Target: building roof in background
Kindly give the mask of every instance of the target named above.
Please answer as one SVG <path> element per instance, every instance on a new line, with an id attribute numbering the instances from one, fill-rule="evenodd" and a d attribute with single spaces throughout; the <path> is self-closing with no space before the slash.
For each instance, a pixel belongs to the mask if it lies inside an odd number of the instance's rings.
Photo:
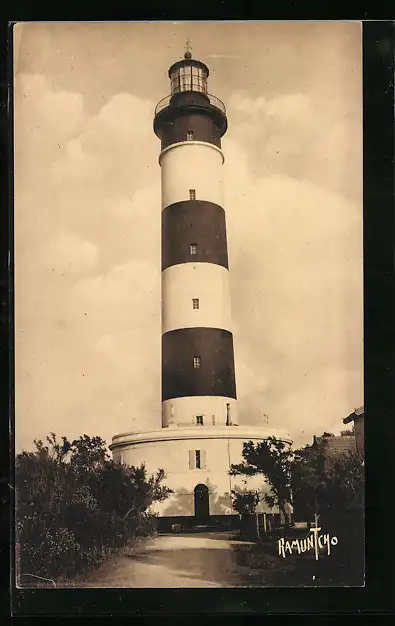
<path id="1" fill-rule="evenodd" d="M 356 409 L 355 409 L 353 413 L 352 413 L 344 419 L 343 418 L 343 423 L 346 424 L 356 420 L 359 418 L 364 416 L 364 406 L 361 407 Z"/>

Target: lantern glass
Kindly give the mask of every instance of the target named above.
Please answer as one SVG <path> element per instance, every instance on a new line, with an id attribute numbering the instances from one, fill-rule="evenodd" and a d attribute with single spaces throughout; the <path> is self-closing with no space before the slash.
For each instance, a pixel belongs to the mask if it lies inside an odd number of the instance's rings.
<path id="1" fill-rule="evenodd" d="M 172 94 L 187 91 L 194 91 L 203 93 L 207 93 L 207 73 L 203 68 L 186 63 L 185 63 L 174 70 L 171 74 L 171 88 Z"/>

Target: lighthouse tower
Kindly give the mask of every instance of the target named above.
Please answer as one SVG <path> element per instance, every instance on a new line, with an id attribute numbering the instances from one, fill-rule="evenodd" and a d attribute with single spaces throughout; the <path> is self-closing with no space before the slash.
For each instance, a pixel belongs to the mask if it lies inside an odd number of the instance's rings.
<path id="1" fill-rule="evenodd" d="M 207 82 L 209 70 L 205 64 L 193 58 L 188 48 L 183 58 L 168 69 L 172 93 L 157 104 L 154 116 L 154 131 L 161 141 L 159 160 L 161 174 L 162 266 L 162 390 L 161 425 L 158 405 L 158 426 L 151 430 L 137 430 L 115 435 L 110 446 L 115 461 L 137 467 L 143 463 L 151 475 L 162 467 L 166 474 L 166 484 L 173 492 L 165 501 L 154 504 L 162 528 L 167 530 L 176 524 L 186 527 L 211 523 L 228 524 L 230 519 L 238 519 L 231 497 L 233 488 L 245 488 L 244 480 L 228 475 L 231 466 L 242 462 L 243 445 L 246 441 L 261 442 L 273 436 L 287 443 L 291 442 L 289 433 L 271 427 L 264 419 L 260 425 L 238 425 L 233 340 L 231 316 L 228 255 L 222 177 L 224 158 L 221 141 L 227 129 L 227 117 L 223 102 L 208 93 Z M 260 511 L 277 517 L 279 512 L 269 508 L 263 497 L 268 488 L 260 476 L 250 476 L 247 481 L 247 489 L 261 493 Z"/>
<path id="2" fill-rule="evenodd" d="M 168 69 L 172 93 L 156 106 L 154 121 L 154 131 L 161 141 L 159 161 L 161 169 L 162 239 L 162 427 L 221 426 L 237 425 L 236 394 L 233 339 L 231 317 L 228 258 L 222 175 L 224 157 L 220 142 L 227 129 L 227 115 L 222 101 L 208 93 L 207 82 L 209 70 L 205 64 L 193 58 L 188 48 L 183 58 Z"/>

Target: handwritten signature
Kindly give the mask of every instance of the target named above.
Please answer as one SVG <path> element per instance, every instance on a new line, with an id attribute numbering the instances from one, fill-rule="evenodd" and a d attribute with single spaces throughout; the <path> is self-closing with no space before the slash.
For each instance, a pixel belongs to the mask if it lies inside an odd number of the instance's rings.
<path id="1" fill-rule="evenodd" d="M 324 549 L 326 547 L 328 556 L 331 552 L 331 546 L 336 546 L 338 543 L 338 538 L 335 536 L 330 537 L 329 533 L 319 535 L 319 531 L 323 530 L 319 527 L 313 527 L 310 531 L 312 534 L 304 539 L 298 540 L 300 539 L 289 541 L 284 538 L 280 538 L 277 543 L 278 545 L 279 555 L 285 558 L 287 553 L 291 555 L 295 550 L 299 554 L 312 550 L 315 550 L 315 559 L 318 560 L 319 556 L 319 551 Z"/>

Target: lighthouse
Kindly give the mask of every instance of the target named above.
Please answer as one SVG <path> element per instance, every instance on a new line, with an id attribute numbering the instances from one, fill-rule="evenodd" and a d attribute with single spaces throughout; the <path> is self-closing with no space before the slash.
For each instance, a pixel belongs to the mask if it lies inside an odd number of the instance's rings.
<path id="1" fill-rule="evenodd" d="M 208 91 L 209 68 L 201 61 L 193 58 L 188 47 L 182 59 L 172 64 L 169 70 L 170 93 L 159 101 L 154 112 L 153 129 L 160 141 L 159 158 L 161 189 L 158 210 L 161 221 L 161 273 L 162 329 L 161 333 L 162 395 L 155 425 L 152 430 L 141 429 L 115 435 L 110 446 L 115 461 L 135 466 L 144 465 L 151 475 L 161 468 L 166 472 L 165 484 L 174 491 L 169 498 L 154 506 L 162 529 L 170 529 L 175 523 L 185 527 L 215 524 L 228 524 L 238 519 L 232 500 L 232 490 L 240 488 L 261 493 L 260 511 L 279 518 L 279 511 L 269 507 L 263 498 L 268 489 L 263 476 L 251 476 L 245 480 L 228 475 L 231 465 L 242 462 L 243 444 L 248 441 L 259 442 L 273 436 L 291 444 L 289 433 L 268 426 L 268 421 L 256 416 L 251 426 L 246 418 L 241 426 L 238 421 L 234 348 L 231 314 L 230 278 L 223 186 L 224 155 L 221 141 L 229 127 L 224 103 Z M 142 425 L 147 422 L 143 416 L 136 416 Z"/>
<path id="2" fill-rule="evenodd" d="M 193 57 L 188 49 L 183 59 L 173 64 L 169 70 L 171 93 L 157 105 L 154 118 L 154 130 L 161 142 L 159 160 L 161 171 L 162 267 L 162 427 L 187 426 L 216 426 L 237 424 L 236 391 L 233 336 L 232 332 L 226 221 L 223 193 L 223 168 L 224 158 L 221 141 L 227 129 L 226 108 L 218 98 L 208 93 L 209 67 Z"/>

